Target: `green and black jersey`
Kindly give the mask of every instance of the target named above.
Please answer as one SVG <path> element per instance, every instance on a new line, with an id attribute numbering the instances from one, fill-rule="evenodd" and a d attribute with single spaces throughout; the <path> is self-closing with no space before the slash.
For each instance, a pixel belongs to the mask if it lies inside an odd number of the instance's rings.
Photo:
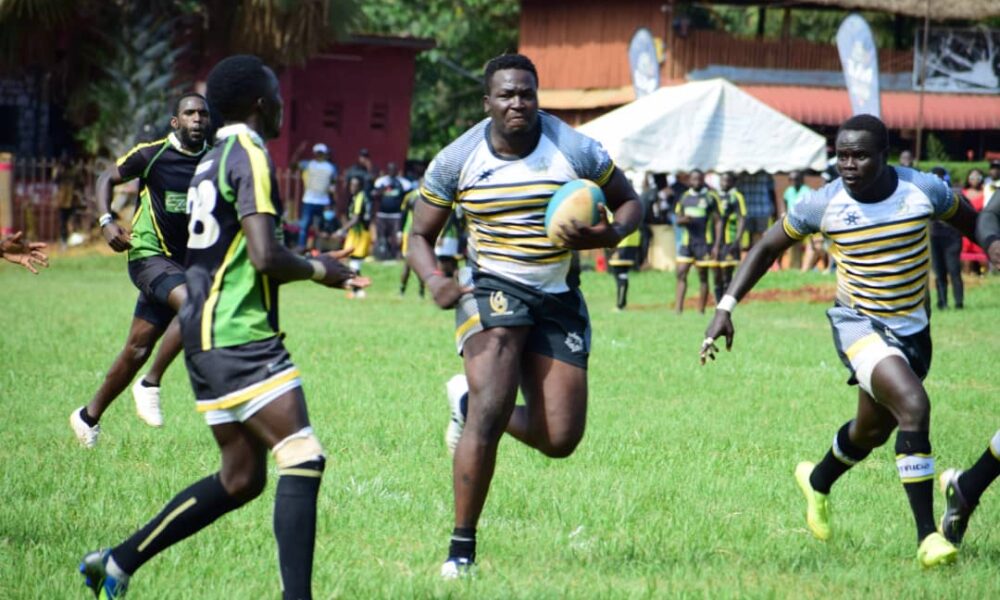
<path id="1" fill-rule="evenodd" d="M 180 312 L 184 346 L 187 354 L 250 343 L 278 335 L 278 283 L 256 270 L 250 260 L 241 220 L 256 213 L 273 215 L 280 236 L 282 210 L 272 161 L 261 138 L 243 123 L 222 127 L 217 134 L 217 145 L 206 154 L 197 168 L 188 193 L 188 202 L 190 215 L 187 255 L 187 280 L 188 300 Z"/>
<path id="2" fill-rule="evenodd" d="M 739 240 L 735 240 L 738 230 L 739 219 L 747 217 L 746 201 L 743 194 L 734 187 L 728 191 L 721 191 L 718 193 L 719 207 L 719 212 L 723 221 L 723 243 L 730 244 Z"/>
<path id="3" fill-rule="evenodd" d="M 192 153 L 184 150 L 177 136 L 172 133 L 167 137 L 153 142 L 138 144 L 117 161 L 118 172 L 124 182 L 139 178 L 140 191 L 132 223 L 131 247 L 128 252 L 128 260 L 133 260 L 160 255 L 168 257 L 179 263 L 184 263 L 187 240 L 187 225 L 186 204 L 187 190 L 197 165 L 207 150 L 207 145 L 200 152 Z"/>

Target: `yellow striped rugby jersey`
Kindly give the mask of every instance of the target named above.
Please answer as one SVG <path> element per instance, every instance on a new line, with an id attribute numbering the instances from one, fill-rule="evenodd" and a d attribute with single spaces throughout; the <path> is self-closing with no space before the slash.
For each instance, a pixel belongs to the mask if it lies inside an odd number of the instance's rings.
<path id="1" fill-rule="evenodd" d="M 887 199 L 876 202 L 860 202 L 850 197 L 840 178 L 811 193 L 793 207 L 783 220 L 784 231 L 793 239 L 803 239 L 812 233 L 821 232 L 831 243 L 830 253 L 837 265 L 837 301 L 881 322 L 900 335 L 911 335 L 927 327 L 928 319 L 924 306 L 930 259 L 929 244 L 929 221 L 949 219 L 957 211 L 958 200 L 944 182 L 932 175 L 901 167 L 892 167 L 899 178 L 896 190 Z"/>
<path id="2" fill-rule="evenodd" d="M 576 131 L 552 115 L 539 110 L 541 134 L 536 148 L 525 157 L 514 159 L 501 158 L 493 151 L 489 139 L 490 119 L 485 119 L 468 130 L 438 154 L 428 167 L 421 190 L 423 200 L 438 207 L 451 208 L 457 203 L 465 212 L 469 237 L 469 257 L 478 269 L 551 293 L 567 291 L 566 277 L 570 264 L 571 252 L 553 245 L 544 231 L 544 216 L 551 196 L 562 184 L 575 179 L 590 179 L 602 187 L 610 178 L 615 166 L 600 143 Z"/>

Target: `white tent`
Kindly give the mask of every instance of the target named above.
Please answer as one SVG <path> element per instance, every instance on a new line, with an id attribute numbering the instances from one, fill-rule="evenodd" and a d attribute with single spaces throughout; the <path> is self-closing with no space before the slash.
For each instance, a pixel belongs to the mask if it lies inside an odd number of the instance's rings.
<path id="1" fill-rule="evenodd" d="M 667 172 L 689 171 L 696 168 L 704 170 L 756 172 L 762 170 L 772 173 L 807 168 L 822 171 L 826 166 L 826 145 L 825 138 L 756 99 L 724 79 L 715 79 L 662 88 L 579 127 L 579 131 L 601 142 L 619 167 L 636 171 Z"/>

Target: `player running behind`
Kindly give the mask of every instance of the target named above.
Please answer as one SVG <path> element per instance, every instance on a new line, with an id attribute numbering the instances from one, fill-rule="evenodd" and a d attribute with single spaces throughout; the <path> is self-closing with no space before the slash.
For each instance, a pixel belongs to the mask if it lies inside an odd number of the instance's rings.
<path id="1" fill-rule="evenodd" d="M 403 268 L 401 272 L 399 294 L 401 296 L 405 295 L 406 288 L 411 274 L 411 267 L 405 260 L 409 252 L 409 234 L 412 229 L 413 215 L 413 209 L 420 195 L 419 187 L 422 182 L 422 178 L 404 197 L 402 208 L 401 246 L 401 255 L 404 260 Z M 419 297 L 423 298 L 425 294 L 425 283 L 417 277 L 419 287 L 418 292 Z"/>
<path id="2" fill-rule="evenodd" d="M 714 275 L 714 293 L 716 304 L 721 301 L 722 296 L 732 280 L 733 269 L 739 264 L 741 254 L 741 246 L 744 234 L 747 212 L 746 203 L 743 195 L 735 186 L 736 179 L 734 173 L 728 172 L 720 175 L 719 209 L 722 225 L 722 241 L 719 251 L 717 265 Z"/>
<path id="3" fill-rule="evenodd" d="M 263 141 L 278 135 L 283 111 L 277 76 L 255 56 L 239 55 L 222 60 L 208 75 L 206 95 L 225 123 L 217 134 L 217 146 L 202 159 L 189 191 L 190 219 L 187 262 L 188 300 L 180 314 L 185 357 L 199 412 L 203 413 L 221 452 L 221 469 L 179 493 L 152 520 L 116 547 L 88 553 L 79 568 L 99 598 L 122 597 L 132 576 L 147 560 L 258 496 L 265 487 L 269 448 L 278 466 L 274 529 L 284 599 L 311 598 L 311 579 L 316 522 L 316 499 L 325 464 L 324 451 L 310 425 L 298 371 L 284 346 L 278 324 L 278 285 L 308 278 L 330 287 L 368 285 L 340 263 L 337 252 L 306 260 L 286 249 L 279 239 L 281 206 L 274 168 Z M 180 579 L 186 587 L 194 583 Z"/>
<path id="4" fill-rule="evenodd" d="M 345 236 L 344 248 L 351 249 L 350 260 L 350 267 L 355 273 L 360 274 L 365 259 L 368 255 L 371 244 L 370 228 L 372 213 L 372 205 L 371 198 L 365 190 L 362 178 L 358 176 L 351 176 L 348 183 L 348 194 L 347 221 L 337 234 Z M 363 299 L 366 295 L 363 287 L 350 287 L 347 297 Z"/>
<path id="5" fill-rule="evenodd" d="M 626 308 L 629 283 L 629 271 L 635 267 L 639 258 L 639 254 L 641 239 L 641 232 L 637 229 L 622 239 L 612 253 L 608 263 L 616 284 L 616 310 L 621 311 Z"/>
<path id="6" fill-rule="evenodd" d="M 590 347 L 590 322 L 581 291 L 566 284 L 572 249 L 613 247 L 638 227 L 642 209 L 633 189 L 598 142 L 580 134 L 555 117 L 538 110 L 538 80 L 535 66 L 524 55 L 510 54 L 491 59 L 485 67 L 483 107 L 488 117 L 472 127 L 439 153 L 428 168 L 415 213 L 409 261 L 442 309 L 459 305 L 456 311 L 456 343 L 464 361 L 465 376 L 455 376 L 448 386 L 453 422 L 448 428 L 447 444 L 454 448 L 453 472 L 455 524 L 442 576 L 450 579 L 468 571 L 476 556 L 476 529 L 493 474 L 499 441 L 505 430 L 518 440 L 551 457 L 569 457 L 583 437 L 587 402 L 587 363 Z M 610 226 L 602 210 L 600 223 L 591 227 L 575 223 L 563 230 L 566 248 L 554 246 L 545 234 L 544 215 L 551 196 L 562 184 L 582 177 L 600 184 L 616 221 Z M 474 289 L 461 287 L 457 281 L 436 270 L 434 243 L 456 205 L 464 210 L 469 230 L 469 257 L 474 269 Z M 514 407 L 519 385 L 527 404 Z"/>
<path id="7" fill-rule="evenodd" d="M 946 500 L 946 510 L 941 521 L 940 530 L 947 539 L 956 545 L 962 542 L 970 517 L 978 505 L 981 496 L 985 491 L 1000 474 L 1000 431 L 996 431 L 987 448 L 975 464 L 968 470 L 946 469 L 939 479 Z M 977 223 L 977 241 L 980 247 L 984 248 L 990 261 L 995 269 L 1000 269 L 1000 190 L 993 194 L 992 199 L 988 198 L 984 209 L 979 213 Z"/>
<path id="8" fill-rule="evenodd" d="M 210 122 L 207 102 L 200 94 L 188 93 L 178 99 L 170 124 L 173 131 L 167 137 L 153 142 L 138 144 L 98 177 L 96 196 L 102 233 L 110 247 L 117 252 L 127 252 L 129 276 L 139 293 L 125 346 L 115 359 L 96 393 L 88 404 L 73 411 L 69 418 L 71 426 L 82 445 L 90 449 L 98 443 L 101 416 L 146 363 L 158 339 L 164 338 L 151 369 L 131 387 L 138 416 L 149 425 L 159 427 L 163 422 L 159 403 L 160 381 L 166 369 L 181 350 L 181 333 L 175 315 L 186 298 L 184 267 L 187 239 L 186 195 L 196 166 L 208 148 L 205 138 Z M 130 232 L 113 221 L 110 209 L 113 186 L 139 177 L 139 194 Z"/>
<path id="9" fill-rule="evenodd" d="M 676 313 L 681 315 L 687 290 L 687 277 L 692 264 L 696 267 L 700 285 L 699 290 L 698 309 L 700 313 L 704 313 L 708 297 L 708 280 L 709 270 L 714 268 L 719 254 L 719 247 L 722 236 L 722 221 L 719 217 L 719 196 L 704 183 L 704 172 L 696 169 L 689 174 L 689 188 L 681 197 L 675 206 L 676 222 L 681 228 L 681 244 L 677 259 Z"/>
<path id="10" fill-rule="evenodd" d="M 832 446 L 818 465 L 803 461 L 795 468 L 795 478 L 807 501 L 807 523 L 814 536 L 824 541 L 831 536 L 828 493 L 837 479 L 887 441 L 898 427 L 895 444 L 896 465 L 916 523 L 919 563 L 927 568 L 954 561 L 958 550 L 936 530 L 933 512 L 934 462 L 930 440 L 930 402 L 922 382 L 931 364 L 931 337 L 925 304 L 929 262 L 928 231 L 931 220 L 943 219 L 968 236 L 974 233 L 975 213 L 933 175 L 888 165 L 888 133 L 882 121 L 870 115 L 857 115 L 844 122 L 836 137 L 836 159 L 841 178 L 804 198 L 751 249 L 709 324 L 702 347 L 702 361 L 715 355 L 714 339 L 725 335 L 727 350 L 732 346 L 734 331 L 731 315 L 737 301 L 750 291 L 782 251 L 813 233 L 821 233 L 831 241 L 831 252 L 837 263 L 836 305 L 827 311 L 838 355 L 851 372 L 849 383 L 860 385 L 857 415 L 836 432 Z"/>

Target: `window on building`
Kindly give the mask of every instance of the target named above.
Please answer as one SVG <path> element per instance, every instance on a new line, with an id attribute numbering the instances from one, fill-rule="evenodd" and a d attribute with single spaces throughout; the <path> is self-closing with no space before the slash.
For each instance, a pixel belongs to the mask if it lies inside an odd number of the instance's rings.
<path id="1" fill-rule="evenodd" d="M 341 102 L 328 102 L 323 109 L 323 126 L 328 129 L 331 129 L 339 133 L 341 129 L 343 106 Z"/>
<path id="2" fill-rule="evenodd" d="M 370 122 L 370 128 L 374 130 L 387 130 L 389 108 L 387 103 L 383 102 L 373 102 L 371 107 Z"/>

